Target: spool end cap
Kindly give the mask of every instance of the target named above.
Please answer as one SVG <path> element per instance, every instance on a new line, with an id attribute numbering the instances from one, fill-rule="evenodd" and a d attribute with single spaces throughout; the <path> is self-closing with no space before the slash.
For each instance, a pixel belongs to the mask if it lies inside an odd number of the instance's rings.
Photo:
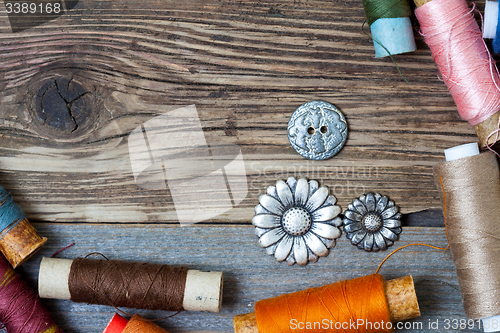
<path id="1" fill-rule="evenodd" d="M 477 143 L 470 143 L 466 144 L 454 147 L 444 150 L 446 161 L 451 161 L 472 156 L 479 155 L 479 148 Z"/>

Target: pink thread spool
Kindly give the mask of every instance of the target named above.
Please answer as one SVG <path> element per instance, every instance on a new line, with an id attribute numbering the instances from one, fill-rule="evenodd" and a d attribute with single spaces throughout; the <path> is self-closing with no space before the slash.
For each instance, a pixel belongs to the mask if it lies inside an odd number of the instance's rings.
<path id="1" fill-rule="evenodd" d="M 465 0 L 413 0 L 417 6 L 415 13 L 421 27 L 421 32 L 432 53 L 433 58 L 440 70 L 442 77 L 454 99 L 461 117 L 469 122 L 475 129 L 482 147 L 493 144 L 500 139 L 495 134 L 499 127 L 500 93 L 500 76 L 493 60 L 482 38 L 481 32 L 473 14 L 474 10 L 470 8 Z"/>

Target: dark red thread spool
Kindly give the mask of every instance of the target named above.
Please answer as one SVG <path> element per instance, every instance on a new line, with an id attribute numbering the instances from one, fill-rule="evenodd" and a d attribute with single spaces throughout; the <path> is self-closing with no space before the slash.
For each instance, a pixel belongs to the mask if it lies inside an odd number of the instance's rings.
<path id="1" fill-rule="evenodd" d="M 0 320 L 8 333 L 64 333 L 56 324 L 36 293 L 31 289 L 23 278 L 14 270 L 6 259 L 0 255 Z"/>

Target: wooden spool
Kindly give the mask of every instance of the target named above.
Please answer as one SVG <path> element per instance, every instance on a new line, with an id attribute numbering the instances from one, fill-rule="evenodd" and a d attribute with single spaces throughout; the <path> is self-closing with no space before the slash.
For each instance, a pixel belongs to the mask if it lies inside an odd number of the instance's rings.
<path id="1" fill-rule="evenodd" d="M 0 240 L 0 250 L 12 266 L 14 268 L 16 268 L 27 260 L 42 246 L 46 243 L 47 238 L 41 237 L 27 219 L 23 219 L 5 234 Z"/>

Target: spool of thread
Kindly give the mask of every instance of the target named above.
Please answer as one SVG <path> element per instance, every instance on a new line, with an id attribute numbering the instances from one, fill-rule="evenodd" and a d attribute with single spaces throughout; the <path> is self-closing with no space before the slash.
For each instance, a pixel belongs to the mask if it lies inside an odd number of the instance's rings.
<path id="1" fill-rule="evenodd" d="M 222 297 L 222 272 L 204 272 L 197 270 L 190 270 L 185 267 L 173 267 L 166 265 L 143 263 L 133 263 L 114 260 L 95 260 L 79 258 L 73 260 L 49 258 L 43 258 L 40 265 L 39 276 L 39 293 L 42 298 L 64 299 L 85 303 L 144 309 L 175 311 L 189 310 L 196 311 L 220 312 Z"/>
<path id="2" fill-rule="evenodd" d="M 233 321 L 235 333 L 262 333 L 291 332 L 294 327 L 301 329 L 309 327 L 308 333 L 332 331 L 377 333 L 375 332 L 392 332 L 392 322 L 406 320 L 420 316 L 420 314 L 412 277 L 408 276 L 384 282 L 382 275 L 374 274 L 368 276 L 336 283 L 318 288 L 310 289 L 257 302 L 255 306 L 255 312 L 234 316 Z"/>
<path id="3" fill-rule="evenodd" d="M 498 24 L 499 18 L 499 1 L 491 1 L 487 0 L 485 6 L 484 14 L 483 33 L 483 38 L 493 39 L 492 45 L 493 47 L 493 52 L 497 54 L 500 53 L 500 25 Z"/>
<path id="4" fill-rule="evenodd" d="M 491 39 L 495 38 L 497 33 L 498 15 L 498 1 L 494 1 L 486 0 L 485 5 L 484 13 L 483 28 L 483 38 Z"/>
<path id="5" fill-rule="evenodd" d="M 64 333 L 56 324 L 36 293 L 32 290 L 19 274 L 14 271 L 9 263 L 4 257 L 0 255 L 0 322 L 4 325 L 7 332 L 11 333 Z"/>
<path id="6" fill-rule="evenodd" d="M 135 315 L 129 320 L 126 319 L 115 313 L 105 329 L 103 333 L 169 333 L 165 330 L 152 322 L 145 319 L 139 315 Z"/>
<path id="7" fill-rule="evenodd" d="M 500 243 L 500 180 L 499 169 L 495 154 L 488 152 L 480 154 L 476 143 L 452 148 L 445 152 L 447 162 L 434 166 L 434 173 L 438 190 L 441 196 L 452 256 L 455 264 L 465 312 L 468 317 L 474 319 L 484 319 L 486 332 L 493 332 L 499 330 L 498 325 L 492 325 L 494 319 L 500 322 L 500 275 Z"/>
<path id="8" fill-rule="evenodd" d="M 407 0 L 363 0 L 363 4 L 365 13 L 372 35 L 374 41 L 375 57 L 381 57 L 415 51 L 416 47 L 410 16 L 412 14 L 411 9 Z"/>
<path id="9" fill-rule="evenodd" d="M 0 231 L 0 250 L 12 266 L 16 268 L 32 256 L 47 240 L 45 237 L 41 237 L 26 218 L 24 213 L 20 207 L 14 202 L 10 193 L 4 188 L 0 186 Z"/>
<path id="10" fill-rule="evenodd" d="M 474 17 L 473 9 L 469 8 L 466 0 L 413 0 L 417 6 L 415 14 L 420 24 L 421 33 L 432 51 L 432 55 L 451 94 L 457 106 L 460 116 L 473 126 L 479 138 L 482 147 L 494 144 L 500 137 L 492 135 L 498 129 L 500 104 L 500 76 L 493 60 L 482 38 L 480 29 Z"/>

